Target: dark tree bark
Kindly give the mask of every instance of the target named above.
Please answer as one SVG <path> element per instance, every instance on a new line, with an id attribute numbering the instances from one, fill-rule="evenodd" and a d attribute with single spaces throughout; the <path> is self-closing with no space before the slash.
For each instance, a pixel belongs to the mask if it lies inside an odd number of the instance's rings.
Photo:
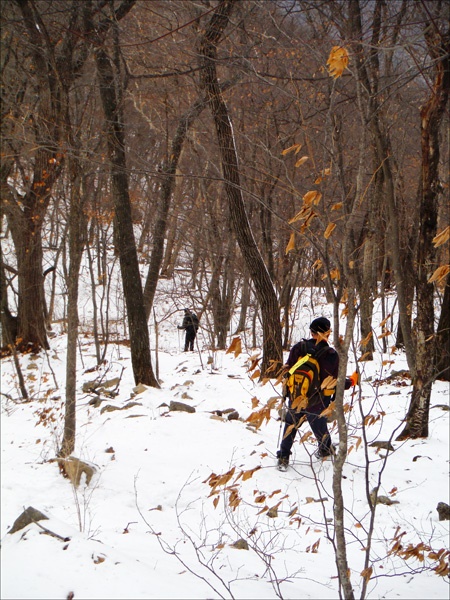
<path id="1" fill-rule="evenodd" d="M 201 84 L 206 93 L 213 116 L 220 149 L 225 188 L 228 200 L 232 226 L 243 257 L 255 287 L 257 298 L 261 308 L 263 331 L 263 355 L 261 367 L 261 374 L 268 374 L 268 369 L 273 368 L 275 374 L 282 362 L 281 328 L 278 303 L 274 287 L 253 236 L 245 209 L 241 188 L 239 167 L 230 117 L 219 86 L 216 69 L 217 57 L 217 46 L 227 25 L 236 0 L 226 0 L 218 6 L 206 28 L 199 45 L 201 73 Z"/>
<path id="2" fill-rule="evenodd" d="M 83 252 L 87 237 L 87 219 L 83 209 L 85 200 L 85 192 L 82 185 L 82 179 L 78 162 L 74 160 L 75 175 L 72 181 L 69 220 L 69 256 L 70 262 L 67 283 L 67 332 L 66 384 L 65 403 L 65 412 L 64 431 L 59 456 L 64 458 L 72 454 L 75 448 L 76 428 L 76 386 L 78 329 L 79 325 L 78 307 L 79 273 Z"/>
<path id="3" fill-rule="evenodd" d="M 124 121 L 121 95 L 123 91 L 118 65 L 113 62 L 101 45 L 95 52 L 95 56 L 102 103 L 106 124 L 106 130 L 111 171 L 111 182 L 115 213 L 114 222 L 121 272 L 130 336 L 130 348 L 135 382 L 155 387 L 160 387 L 152 370 L 147 320 L 132 220 L 124 139 Z"/>
<path id="4" fill-rule="evenodd" d="M 4 4 L 5 21 L 11 29 L 9 59 L 17 62 L 6 65 L 10 78 L 4 89 L 11 93 L 7 98 L 2 92 L 3 109 L 2 132 L 8 158 L 2 161 L 1 178 L 2 196 L 6 199 L 5 208 L 16 252 L 18 271 L 18 338 L 22 347 L 48 348 L 43 267 L 42 228 L 54 185 L 62 171 L 65 157 L 62 149 L 67 141 L 64 137 L 65 125 L 68 120 L 68 93 L 73 82 L 79 75 L 88 55 L 90 44 L 89 36 L 85 35 L 84 11 L 91 6 L 87 1 L 81 9 L 77 0 L 67 2 L 58 13 L 58 17 L 49 19 L 43 4 L 29 0 L 16 0 Z M 21 193 L 9 184 L 8 175 L 21 175 Z M 19 141 L 31 133 L 33 143 L 21 146 Z M 14 128 L 16 122 L 26 130 L 16 135 Z M 22 82 L 20 73 L 27 73 Z"/>
<path id="5" fill-rule="evenodd" d="M 405 427 L 397 439 L 428 437 L 429 410 L 431 391 L 435 373 L 434 364 L 436 338 L 434 334 L 434 284 L 428 281 L 433 273 L 435 266 L 434 258 L 436 254 L 433 242 L 437 229 L 439 183 L 439 160 L 440 156 L 439 131 L 443 115 L 448 102 L 450 85 L 450 29 L 441 35 L 432 23 L 426 23 L 425 36 L 430 55 L 434 62 L 435 77 L 430 97 L 421 110 L 422 170 L 422 194 L 420 210 L 417 262 L 418 268 L 416 280 L 417 316 L 414 329 L 416 352 L 416 366 L 413 378 L 413 390 Z"/>
<path id="6" fill-rule="evenodd" d="M 250 302 L 251 295 L 250 282 L 248 276 L 243 272 L 242 277 L 241 293 L 240 302 L 240 309 L 239 322 L 236 329 L 236 333 L 243 332 L 246 328 L 246 324 L 247 314 Z"/>

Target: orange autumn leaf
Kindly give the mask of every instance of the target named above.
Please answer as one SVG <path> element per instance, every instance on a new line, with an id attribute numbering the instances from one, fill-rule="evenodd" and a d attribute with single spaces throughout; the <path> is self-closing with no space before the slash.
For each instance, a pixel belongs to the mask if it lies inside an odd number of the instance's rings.
<path id="1" fill-rule="evenodd" d="M 438 247 L 448 241 L 450 237 L 450 226 L 447 226 L 444 230 L 438 233 L 432 240 L 435 247 Z"/>
<path id="2" fill-rule="evenodd" d="M 450 271 L 450 265 L 442 265 L 436 269 L 433 274 L 428 280 L 428 283 L 433 283 L 431 282 L 437 281 L 439 282 L 443 280 Z"/>
<path id="3" fill-rule="evenodd" d="M 330 270 L 330 275 L 333 280 L 338 281 L 340 280 L 340 272 L 338 268 L 337 268 Z"/>
<path id="4" fill-rule="evenodd" d="M 293 231 L 290 236 L 290 238 L 285 250 L 285 254 L 288 254 L 290 251 L 295 250 L 295 234 Z"/>
<path id="5" fill-rule="evenodd" d="M 310 213 L 311 211 L 312 210 L 304 206 L 293 218 L 288 221 L 288 224 L 291 224 L 301 219 L 302 219 L 306 218 Z"/>
<path id="6" fill-rule="evenodd" d="M 388 321 L 391 316 L 391 313 L 389 313 L 385 319 L 378 325 L 382 328 L 384 327 L 384 326 Z"/>
<path id="7" fill-rule="evenodd" d="M 336 224 L 334 223 L 329 223 L 324 233 L 324 236 L 327 240 L 330 237 L 336 226 Z"/>
<path id="8" fill-rule="evenodd" d="M 371 340 L 373 336 L 373 332 L 369 332 L 366 337 L 359 342 L 359 346 L 362 348 L 365 348 L 368 344 L 370 340 Z"/>
<path id="9" fill-rule="evenodd" d="M 280 153 L 284 156 L 293 151 L 295 151 L 295 153 L 296 155 L 301 148 L 303 146 L 300 144 L 295 144 L 284 150 Z"/>
<path id="10" fill-rule="evenodd" d="M 251 478 L 255 472 L 262 468 L 260 467 L 262 466 L 258 466 L 254 468 L 246 471 L 244 471 L 239 475 L 237 479 L 242 476 L 242 480 L 245 481 Z"/>
<path id="11" fill-rule="evenodd" d="M 329 73 L 335 79 L 342 76 L 344 70 L 348 65 L 349 60 L 349 56 L 346 48 L 339 46 L 334 46 L 330 52 L 327 62 Z"/>
<path id="12" fill-rule="evenodd" d="M 320 192 L 316 191 L 313 190 L 306 193 L 303 197 L 304 204 L 309 206 L 313 203 L 317 205 L 320 201 L 322 195 Z"/>
<path id="13" fill-rule="evenodd" d="M 232 341 L 231 345 L 229 347 L 226 352 L 226 354 L 230 353 L 234 353 L 236 358 L 237 358 L 242 351 L 241 341 L 240 337 L 235 337 Z"/>
<path id="14" fill-rule="evenodd" d="M 306 156 L 302 156 L 295 164 L 295 167 L 298 167 L 305 163 L 308 159 L 310 157 Z"/>

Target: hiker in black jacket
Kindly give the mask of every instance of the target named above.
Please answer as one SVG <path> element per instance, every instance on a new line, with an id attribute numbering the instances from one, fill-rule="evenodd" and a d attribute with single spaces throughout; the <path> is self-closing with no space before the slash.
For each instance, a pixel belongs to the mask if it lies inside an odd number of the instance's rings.
<path id="1" fill-rule="evenodd" d="M 179 329 L 185 330 L 185 339 L 184 352 L 187 352 L 189 350 L 194 351 L 194 343 L 199 326 L 199 320 L 196 314 L 192 312 L 186 308 L 184 311 L 184 316 L 183 321 L 181 326 L 178 326 L 178 330 Z"/>
<path id="2" fill-rule="evenodd" d="M 334 390 L 327 390 L 326 392 L 316 395 L 303 410 L 298 411 L 291 409 L 291 397 L 285 420 L 286 421 L 283 438 L 277 455 L 279 468 L 283 469 L 287 468 L 292 446 L 299 426 L 306 417 L 319 445 L 315 455 L 319 458 L 325 458 L 335 452 L 328 429 L 327 417 L 321 417 L 320 413 L 329 406 L 334 394 Z M 288 369 L 294 366 L 300 357 L 304 355 L 305 346 L 317 355 L 320 371 L 319 378 L 321 384 L 328 376 L 337 380 L 339 367 L 339 356 L 336 351 L 328 345 L 328 339 L 331 332 L 330 321 L 324 317 L 318 317 L 310 324 L 311 338 L 295 344 L 291 349 L 286 365 Z M 344 389 L 348 389 L 359 381 L 356 371 L 350 378 L 346 378 Z M 295 423 L 295 425 L 285 438 L 288 428 Z"/>

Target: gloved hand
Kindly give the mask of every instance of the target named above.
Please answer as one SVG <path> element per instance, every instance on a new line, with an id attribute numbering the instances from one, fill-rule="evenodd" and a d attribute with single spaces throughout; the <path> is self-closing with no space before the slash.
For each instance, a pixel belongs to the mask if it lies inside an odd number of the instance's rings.
<path id="1" fill-rule="evenodd" d="M 359 376 L 357 371 L 355 371 L 349 378 L 349 379 L 351 382 L 351 386 L 354 387 L 356 386 L 359 380 Z"/>

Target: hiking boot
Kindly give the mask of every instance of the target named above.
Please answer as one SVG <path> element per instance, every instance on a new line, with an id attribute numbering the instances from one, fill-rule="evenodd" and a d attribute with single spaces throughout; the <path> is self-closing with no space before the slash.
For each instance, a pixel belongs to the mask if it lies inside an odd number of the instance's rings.
<path id="1" fill-rule="evenodd" d="M 278 458 L 277 465 L 278 469 L 282 471 L 286 471 L 288 467 L 289 463 L 289 457 L 287 456 L 282 456 L 278 454 Z"/>
<path id="2" fill-rule="evenodd" d="M 336 449 L 334 445 L 331 445 L 329 448 L 321 447 L 315 452 L 315 457 L 320 459 L 324 459 L 331 456 L 335 456 L 336 452 Z"/>

